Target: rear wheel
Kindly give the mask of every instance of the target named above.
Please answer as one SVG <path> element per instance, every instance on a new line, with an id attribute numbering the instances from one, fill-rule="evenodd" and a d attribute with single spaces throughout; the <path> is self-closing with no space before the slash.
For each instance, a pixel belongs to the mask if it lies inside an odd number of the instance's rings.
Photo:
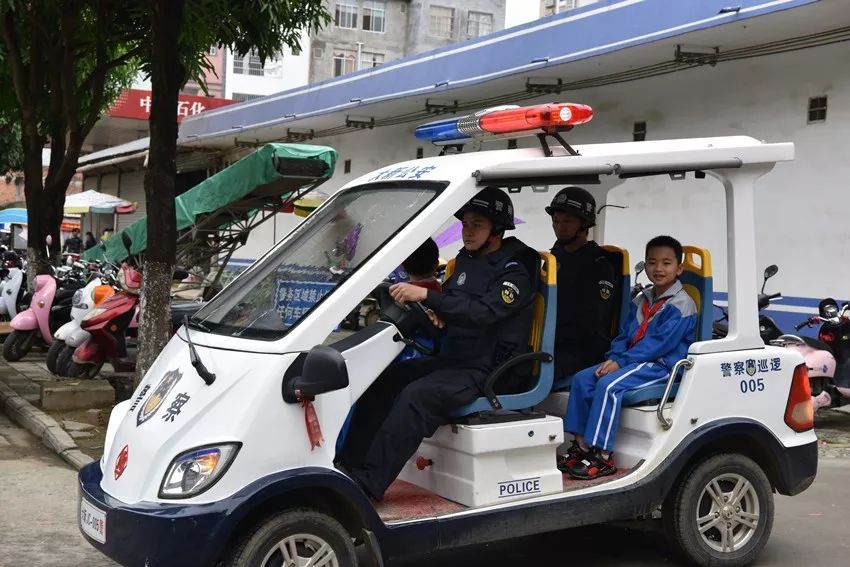
<path id="1" fill-rule="evenodd" d="M 15 362 L 26 356 L 32 347 L 35 338 L 36 330 L 25 331 L 13 330 L 7 337 L 3 344 L 3 353 L 4 359 L 10 362 Z"/>
<path id="2" fill-rule="evenodd" d="M 738 454 L 722 454 L 711 457 L 694 467 L 668 497 L 663 509 L 665 527 L 668 534 L 689 561 L 702 566 L 744 566 L 754 561 L 768 541 L 772 528 L 774 512 L 774 505 L 771 485 L 761 467 L 748 457 Z"/>
<path id="3" fill-rule="evenodd" d="M 56 339 L 50 346 L 47 353 L 46 360 L 46 366 L 51 373 L 55 375 L 60 375 L 58 372 L 58 358 L 65 347 L 64 341 Z"/>
<path id="4" fill-rule="evenodd" d="M 357 563 L 352 538 L 341 524 L 330 516 L 314 511 L 302 509 L 295 509 L 268 517 L 239 541 L 223 565 L 229 567 L 287 567 L 294 566 L 355 567 Z"/>

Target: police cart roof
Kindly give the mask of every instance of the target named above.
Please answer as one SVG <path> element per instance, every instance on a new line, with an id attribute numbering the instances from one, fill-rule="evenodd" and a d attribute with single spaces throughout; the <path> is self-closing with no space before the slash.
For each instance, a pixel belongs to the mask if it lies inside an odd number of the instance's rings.
<path id="1" fill-rule="evenodd" d="M 569 155 L 564 148 L 552 147 L 553 155 L 547 158 L 542 148 L 484 151 L 464 153 L 401 162 L 370 173 L 352 181 L 347 187 L 380 181 L 417 180 L 446 181 L 451 182 L 474 176 L 480 185 L 522 185 L 556 183 L 595 183 L 599 176 L 614 175 L 624 178 L 660 174 L 675 174 L 690 171 L 707 171 L 721 169 L 736 169 L 751 165 L 768 165 L 794 159 L 794 145 L 790 143 L 766 143 L 747 136 L 720 137 L 580 145 L 573 147 L 580 155 Z"/>

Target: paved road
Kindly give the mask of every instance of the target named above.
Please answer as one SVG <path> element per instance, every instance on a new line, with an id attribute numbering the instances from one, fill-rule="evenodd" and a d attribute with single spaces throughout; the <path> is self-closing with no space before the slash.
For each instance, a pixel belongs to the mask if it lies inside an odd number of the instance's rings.
<path id="1" fill-rule="evenodd" d="M 42 446 L 39 440 L 13 424 L 0 411 L 0 567 L 103 567 L 116 565 L 88 545 L 79 533 L 77 528 L 76 473 L 60 459 Z"/>
<path id="2" fill-rule="evenodd" d="M 40 445 L 38 440 L 12 424 L 0 412 L 0 567 L 104 567 L 115 565 L 89 547 L 77 531 L 76 476 L 74 471 Z M 633 526 L 602 526 L 565 531 L 506 542 L 484 548 L 429 556 L 426 560 L 409 564 L 403 567 L 444 567 L 540 565 L 544 566 L 583 562 L 590 564 L 634 566 L 678 565 L 662 535 L 649 524 Z M 850 513 L 850 459 L 822 459 L 817 482 L 804 494 L 793 498 L 777 497 L 777 511 L 773 534 L 757 565 L 763 566 L 829 566 L 850 564 L 850 540 L 846 521 Z"/>

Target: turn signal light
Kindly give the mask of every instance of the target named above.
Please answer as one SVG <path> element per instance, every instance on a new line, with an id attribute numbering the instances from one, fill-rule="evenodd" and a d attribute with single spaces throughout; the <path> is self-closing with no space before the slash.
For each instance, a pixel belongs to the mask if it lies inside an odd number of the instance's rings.
<path id="1" fill-rule="evenodd" d="M 803 432 L 814 428 L 814 410 L 811 398 L 811 392 L 808 374 L 808 370 L 806 364 L 800 364 L 795 368 L 785 411 L 784 421 L 789 427 L 796 432 Z"/>

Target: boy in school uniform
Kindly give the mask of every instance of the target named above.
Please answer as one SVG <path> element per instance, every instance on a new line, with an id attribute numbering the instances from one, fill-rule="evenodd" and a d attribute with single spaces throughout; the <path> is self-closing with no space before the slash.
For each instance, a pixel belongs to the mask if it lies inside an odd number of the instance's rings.
<path id="1" fill-rule="evenodd" d="M 612 454 L 621 411 L 621 400 L 625 391 L 665 382 L 673 365 L 685 356 L 695 336 L 697 308 L 677 277 L 683 272 L 683 252 L 681 243 L 669 236 L 658 236 L 649 241 L 646 247 L 646 272 L 653 286 L 636 297 L 631 304 L 628 317 L 624 318 L 619 335 L 613 342 L 604 362 L 577 372 L 573 377 L 564 430 L 575 435 L 573 445 L 559 463 L 559 468 L 575 478 L 589 480 L 616 473 Z"/>

